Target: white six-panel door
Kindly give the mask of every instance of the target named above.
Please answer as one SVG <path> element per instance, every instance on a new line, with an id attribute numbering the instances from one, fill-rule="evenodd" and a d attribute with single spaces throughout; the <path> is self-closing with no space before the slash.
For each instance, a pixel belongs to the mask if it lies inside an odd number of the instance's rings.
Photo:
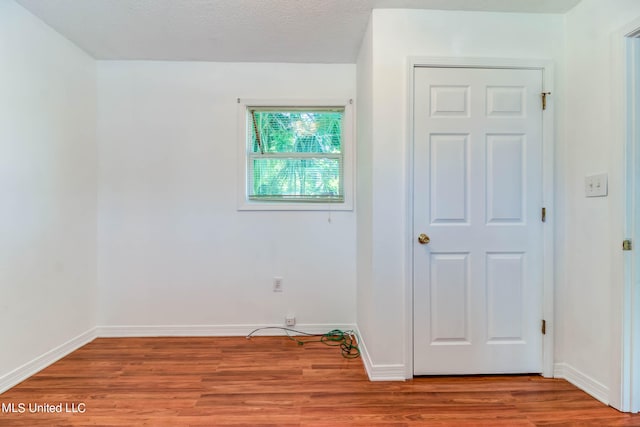
<path id="1" fill-rule="evenodd" d="M 414 375 L 509 373 L 542 372 L 542 302 L 543 238 L 541 217 L 542 197 L 542 71 L 524 69 L 445 68 L 417 67 L 414 76 L 414 198 L 413 202 L 414 260 Z M 422 233 L 430 238 L 429 243 L 420 243 L 417 238 Z"/>

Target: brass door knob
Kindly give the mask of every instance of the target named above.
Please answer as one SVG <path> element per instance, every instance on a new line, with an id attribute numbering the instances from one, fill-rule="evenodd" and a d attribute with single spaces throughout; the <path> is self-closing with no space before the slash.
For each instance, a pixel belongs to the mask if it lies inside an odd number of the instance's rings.
<path id="1" fill-rule="evenodd" d="M 430 239 L 429 236 L 423 233 L 418 236 L 418 242 L 421 244 L 428 244 L 430 243 Z"/>

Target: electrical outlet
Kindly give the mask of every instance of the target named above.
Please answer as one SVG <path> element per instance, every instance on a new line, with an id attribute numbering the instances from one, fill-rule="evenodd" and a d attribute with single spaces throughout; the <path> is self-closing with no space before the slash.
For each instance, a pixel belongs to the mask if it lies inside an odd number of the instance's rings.
<path id="1" fill-rule="evenodd" d="M 285 322 L 286 326 L 295 326 L 296 322 L 295 316 L 293 315 L 289 315 L 285 317 Z"/>
<path id="2" fill-rule="evenodd" d="M 276 292 L 282 292 L 282 283 L 283 281 L 282 277 L 274 277 L 273 282 L 273 291 Z"/>

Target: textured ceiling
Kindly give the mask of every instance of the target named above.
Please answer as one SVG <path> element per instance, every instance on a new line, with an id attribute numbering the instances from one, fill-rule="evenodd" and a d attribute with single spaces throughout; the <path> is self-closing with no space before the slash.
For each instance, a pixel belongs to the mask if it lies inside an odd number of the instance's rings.
<path id="1" fill-rule="evenodd" d="M 215 61 L 354 63 L 372 8 L 386 8 L 437 9 L 538 13 L 564 13 L 581 0 L 15 0 L 20 4 L 97 59 L 184 60 Z"/>

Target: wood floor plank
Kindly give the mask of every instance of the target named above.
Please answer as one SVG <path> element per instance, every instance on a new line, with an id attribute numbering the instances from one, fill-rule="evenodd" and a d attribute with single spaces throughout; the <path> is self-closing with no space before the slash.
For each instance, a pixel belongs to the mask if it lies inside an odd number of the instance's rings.
<path id="1" fill-rule="evenodd" d="M 405 382 L 369 382 L 360 359 L 343 359 L 338 348 L 316 343 L 300 345 L 285 337 L 259 337 L 250 339 L 211 337 L 143 338 L 99 338 L 1 395 L 0 426 L 269 426 L 332 426 L 461 426 L 640 426 L 640 416 L 621 413 L 597 401 L 567 382 L 533 375 L 416 378 Z M 31 412 L 28 405 L 64 405 L 61 413 Z M 77 409 L 80 404 L 83 412 L 67 412 L 69 406 Z"/>

